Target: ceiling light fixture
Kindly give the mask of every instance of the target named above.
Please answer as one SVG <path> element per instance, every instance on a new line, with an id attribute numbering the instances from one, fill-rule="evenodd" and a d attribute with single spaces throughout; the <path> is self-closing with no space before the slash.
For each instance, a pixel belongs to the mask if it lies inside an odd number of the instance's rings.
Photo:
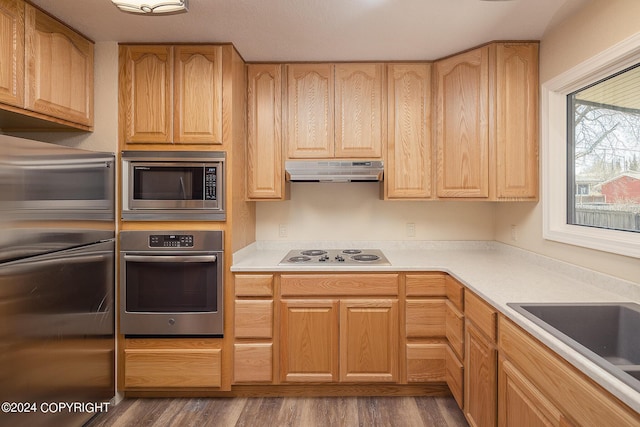
<path id="1" fill-rule="evenodd" d="M 162 15 L 188 12 L 188 0 L 112 0 L 112 3 L 120 9 L 125 12 L 140 14 Z"/>

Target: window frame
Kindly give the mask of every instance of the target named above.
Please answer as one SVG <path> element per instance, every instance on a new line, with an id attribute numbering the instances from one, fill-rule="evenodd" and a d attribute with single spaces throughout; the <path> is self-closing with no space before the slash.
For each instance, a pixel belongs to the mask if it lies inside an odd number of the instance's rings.
<path id="1" fill-rule="evenodd" d="M 568 108 L 567 95 L 625 69 L 640 61 L 640 33 L 638 33 L 581 63 L 541 85 L 541 133 L 543 234 L 544 239 L 632 257 L 640 259 L 640 233 L 568 224 L 568 189 L 571 184 L 568 180 L 567 143 L 567 114 Z"/>

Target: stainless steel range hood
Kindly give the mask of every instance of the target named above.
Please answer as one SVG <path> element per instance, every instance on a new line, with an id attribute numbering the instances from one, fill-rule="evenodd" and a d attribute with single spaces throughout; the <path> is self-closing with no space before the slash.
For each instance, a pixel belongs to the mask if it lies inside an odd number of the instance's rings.
<path id="1" fill-rule="evenodd" d="M 382 181 L 383 177 L 383 161 L 347 161 L 337 160 L 319 161 L 311 160 L 309 161 L 285 161 L 286 180 L 293 182 L 372 182 Z"/>

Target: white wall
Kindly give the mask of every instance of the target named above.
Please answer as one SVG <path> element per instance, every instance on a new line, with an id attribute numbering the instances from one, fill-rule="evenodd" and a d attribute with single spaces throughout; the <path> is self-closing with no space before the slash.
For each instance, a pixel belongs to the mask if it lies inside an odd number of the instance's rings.
<path id="1" fill-rule="evenodd" d="M 473 202 L 380 201 L 380 183 L 292 183 L 290 200 L 282 202 L 257 202 L 256 210 L 257 220 L 256 240 L 405 240 L 492 240 L 494 235 L 494 204 Z M 406 223 L 415 223 L 416 237 L 407 237 Z M 287 237 L 279 237 L 280 223 L 287 227 Z"/>
<path id="2" fill-rule="evenodd" d="M 640 31 L 640 0 L 593 0 L 576 13 L 548 30 L 541 41 L 540 58 L 540 81 L 544 82 L 562 73 L 593 56 Z M 576 264 L 632 281 L 640 282 L 640 263 L 638 259 L 582 248 L 542 239 L 542 204 L 535 205 L 507 203 L 497 205 L 495 239 L 500 241 L 555 258 Z M 518 237 L 516 241 L 511 240 L 511 225 L 517 225 Z"/>

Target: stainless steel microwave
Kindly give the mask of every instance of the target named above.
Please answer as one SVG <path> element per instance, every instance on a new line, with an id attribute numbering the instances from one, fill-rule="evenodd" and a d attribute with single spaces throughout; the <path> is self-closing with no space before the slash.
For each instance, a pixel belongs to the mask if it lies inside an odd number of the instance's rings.
<path id="1" fill-rule="evenodd" d="M 122 151 L 122 219 L 129 220 L 209 220 L 222 221 L 226 220 L 224 193 L 225 152 L 149 151 Z"/>

